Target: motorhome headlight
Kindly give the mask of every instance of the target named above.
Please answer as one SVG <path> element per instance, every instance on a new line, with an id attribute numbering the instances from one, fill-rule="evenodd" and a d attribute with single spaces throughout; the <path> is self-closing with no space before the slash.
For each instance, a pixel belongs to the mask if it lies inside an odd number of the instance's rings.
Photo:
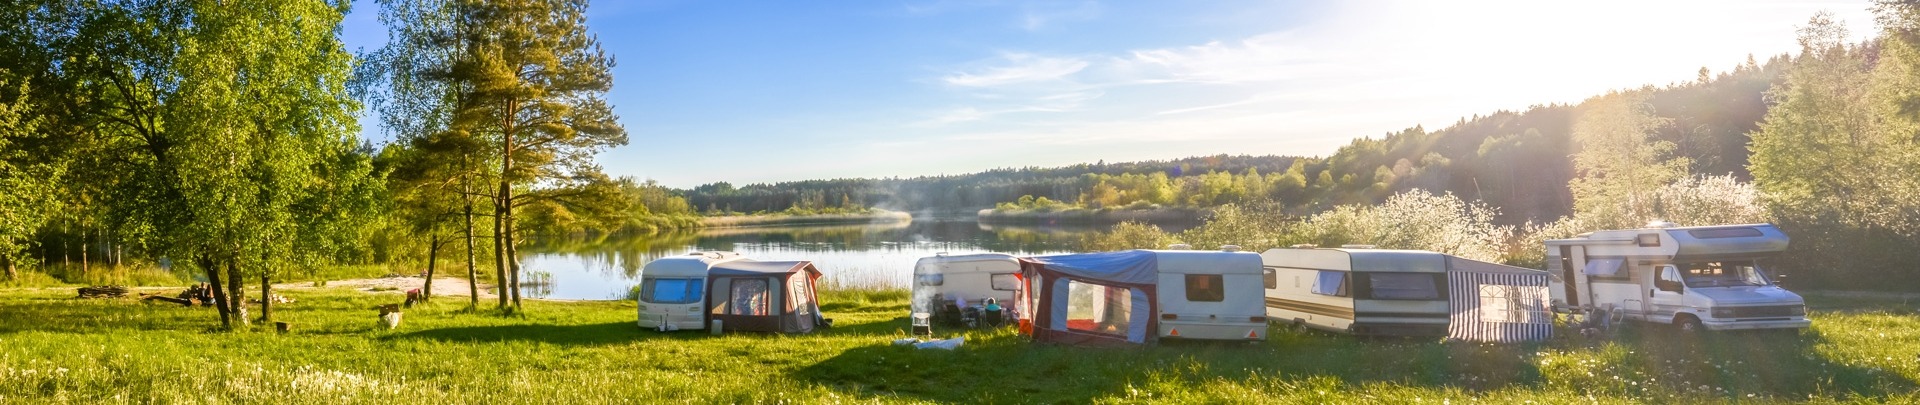
<path id="1" fill-rule="evenodd" d="M 643 305 L 638 305 L 638 310 L 643 311 L 647 310 L 648 307 L 646 305 L 642 304 Z"/>
<path id="2" fill-rule="evenodd" d="M 1798 305 L 1792 307 L 1791 315 L 1798 316 L 1804 316 L 1808 313 L 1805 305 Z"/>
<path id="3" fill-rule="evenodd" d="M 1738 312 L 1736 308 L 1724 307 L 1715 307 L 1710 310 L 1713 318 L 1730 318 L 1737 317 Z"/>

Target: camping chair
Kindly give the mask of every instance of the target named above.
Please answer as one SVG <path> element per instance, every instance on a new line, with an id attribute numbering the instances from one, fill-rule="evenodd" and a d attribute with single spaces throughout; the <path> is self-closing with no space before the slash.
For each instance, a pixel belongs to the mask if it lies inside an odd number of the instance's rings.
<path id="1" fill-rule="evenodd" d="M 950 326 L 959 326 L 964 325 L 964 320 L 962 316 L 962 310 L 955 304 L 951 302 L 943 302 L 937 316 L 946 324 Z"/>

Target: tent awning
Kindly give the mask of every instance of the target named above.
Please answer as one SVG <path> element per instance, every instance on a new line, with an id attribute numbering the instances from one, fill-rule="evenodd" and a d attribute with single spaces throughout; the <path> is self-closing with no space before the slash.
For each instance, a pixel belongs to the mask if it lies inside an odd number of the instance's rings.
<path id="1" fill-rule="evenodd" d="M 1157 282 L 1157 256 L 1154 252 L 1143 250 L 1131 250 L 1127 251 L 1044 256 L 1021 258 L 1026 262 L 1040 264 L 1048 270 L 1065 274 L 1073 277 L 1121 283 L 1138 284 L 1153 284 Z"/>

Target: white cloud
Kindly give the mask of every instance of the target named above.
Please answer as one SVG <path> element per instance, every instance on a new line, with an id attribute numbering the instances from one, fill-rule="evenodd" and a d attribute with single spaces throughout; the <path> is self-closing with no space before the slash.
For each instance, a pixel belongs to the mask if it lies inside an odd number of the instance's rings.
<path id="1" fill-rule="evenodd" d="M 1071 57 L 1048 57 L 1025 53 L 1005 53 L 994 59 L 998 65 L 952 73 L 942 78 L 942 81 L 950 85 L 964 87 L 990 87 L 1061 79 L 1085 69 L 1089 65 L 1087 61 Z"/>

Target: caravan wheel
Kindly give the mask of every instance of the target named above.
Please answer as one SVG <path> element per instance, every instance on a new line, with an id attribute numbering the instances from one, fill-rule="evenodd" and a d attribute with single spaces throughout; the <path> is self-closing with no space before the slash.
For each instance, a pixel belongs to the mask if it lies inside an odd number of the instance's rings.
<path id="1" fill-rule="evenodd" d="M 1304 334 L 1310 331 L 1305 320 L 1301 319 L 1295 319 L 1289 326 L 1290 331 L 1296 334 Z"/>

